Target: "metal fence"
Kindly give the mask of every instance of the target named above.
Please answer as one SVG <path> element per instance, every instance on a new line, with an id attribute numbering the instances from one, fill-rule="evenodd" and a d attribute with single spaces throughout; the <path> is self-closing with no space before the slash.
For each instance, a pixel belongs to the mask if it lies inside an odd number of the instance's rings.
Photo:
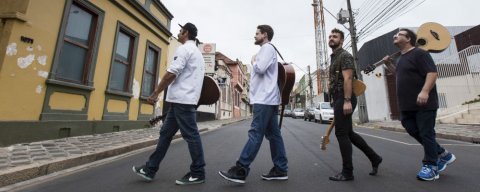
<path id="1" fill-rule="evenodd" d="M 438 71 L 437 88 L 439 98 L 440 110 L 443 111 L 462 105 L 462 103 L 478 98 L 480 94 L 480 46 L 476 45 L 465 49 L 451 56 L 436 63 Z"/>

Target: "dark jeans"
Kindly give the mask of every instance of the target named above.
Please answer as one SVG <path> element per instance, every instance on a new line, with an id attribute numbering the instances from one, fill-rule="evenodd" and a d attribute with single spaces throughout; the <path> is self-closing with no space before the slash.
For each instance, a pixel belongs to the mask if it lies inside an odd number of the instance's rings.
<path id="1" fill-rule="evenodd" d="M 424 150 L 424 155 L 423 164 L 430 165 L 437 165 L 437 162 L 439 154 L 443 154 L 446 150 L 442 147 L 436 142 L 435 124 L 436 114 L 436 110 L 431 111 L 401 111 L 401 122 L 406 131 L 419 142 L 423 146 Z"/>
<path id="2" fill-rule="evenodd" d="M 342 91 L 335 94 L 334 110 L 335 130 L 335 134 L 338 141 L 343 162 L 343 168 L 342 173 L 348 176 L 353 176 L 352 150 L 352 144 L 358 148 L 368 157 L 371 162 L 376 162 L 379 157 L 372 148 L 370 148 L 363 138 L 359 135 L 353 131 L 352 120 L 352 114 L 344 115 L 343 111 L 344 101 L 344 95 L 343 91 Z M 357 103 L 356 96 L 352 93 L 351 99 L 352 109 L 355 110 Z"/>
<path id="3" fill-rule="evenodd" d="M 288 172 L 287 159 L 284 144 L 279 127 L 278 122 L 278 106 L 254 104 L 253 113 L 253 118 L 250 130 L 248 132 L 249 139 L 246 144 L 238 160 L 238 162 L 246 168 L 248 174 L 250 165 L 254 160 L 261 146 L 264 136 L 270 143 L 271 158 L 275 167 L 278 171 L 284 172 Z"/>
<path id="4" fill-rule="evenodd" d="M 205 164 L 204 155 L 201 138 L 198 129 L 196 122 L 196 110 L 194 105 L 189 105 L 172 103 L 168 111 L 165 121 L 161 128 L 159 140 L 155 151 L 146 163 L 146 173 L 154 174 L 159 170 L 159 165 L 163 159 L 171 143 L 173 137 L 179 129 L 184 140 L 187 142 L 192 162 L 190 166 L 191 176 L 205 177 L 205 169 L 204 171 Z"/>

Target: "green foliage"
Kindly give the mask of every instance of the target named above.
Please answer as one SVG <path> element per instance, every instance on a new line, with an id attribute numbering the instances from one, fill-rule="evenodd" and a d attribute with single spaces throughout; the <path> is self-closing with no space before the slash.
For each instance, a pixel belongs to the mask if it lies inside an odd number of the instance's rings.
<path id="1" fill-rule="evenodd" d="M 480 102 L 480 98 L 476 98 L 473 100 L 462 103 L 464 104 L 461 105 L 465 105 L 475 103 Z M 480 95 L 478 96 L 480 97 Z"/>

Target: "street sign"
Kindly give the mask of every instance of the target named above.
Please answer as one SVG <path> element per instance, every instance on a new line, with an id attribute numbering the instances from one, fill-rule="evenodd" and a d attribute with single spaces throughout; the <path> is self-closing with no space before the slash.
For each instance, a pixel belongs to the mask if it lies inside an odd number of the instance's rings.
<path id="1" fill-rule="evenodd" d="M 199 44 L 199 46 L 198 47 L 202 54 L 205 61 L 205 73 L 215 73 L 215 60 L 216 44 L 214 43 L 202 43 L 204 44 Z"/>

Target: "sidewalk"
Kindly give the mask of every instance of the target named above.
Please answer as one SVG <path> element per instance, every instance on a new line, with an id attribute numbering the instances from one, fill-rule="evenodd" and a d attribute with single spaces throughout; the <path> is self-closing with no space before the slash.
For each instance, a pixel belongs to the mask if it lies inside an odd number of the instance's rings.
<path id="1" fill-rule="evenodd" d="M 156 145 L 158 141 L 160 127 L 149 128 L 110 133 L 75 137 L 24 144 L 13 145 L 8 147 L 0 148 L 0 187 L 2 187 L 49 174 L 70 168 L 97 161 L 151 146 Z M 231 119 L 200 122 L 198 124 L 199 131 L 202 132 L 215 129 L 227 125 L 250 119 L 252 117 L 241 117 Z M 181 138 L 180 131 L 173 138 Z"/>
<path id="2" fill-rule="evenodd" d="M 436 137 L 439 138 L 454 140 L 469 142 L 480 144 L 480 126 L 470 125 L 446 124 L 442 124 L 436 123 Z M 359 127 L 373 128 L 378 129 L 401 132 L 406 132 L 402 125 L 400 121 L 373 121 L 363 124 L 358 124 Z"/>

